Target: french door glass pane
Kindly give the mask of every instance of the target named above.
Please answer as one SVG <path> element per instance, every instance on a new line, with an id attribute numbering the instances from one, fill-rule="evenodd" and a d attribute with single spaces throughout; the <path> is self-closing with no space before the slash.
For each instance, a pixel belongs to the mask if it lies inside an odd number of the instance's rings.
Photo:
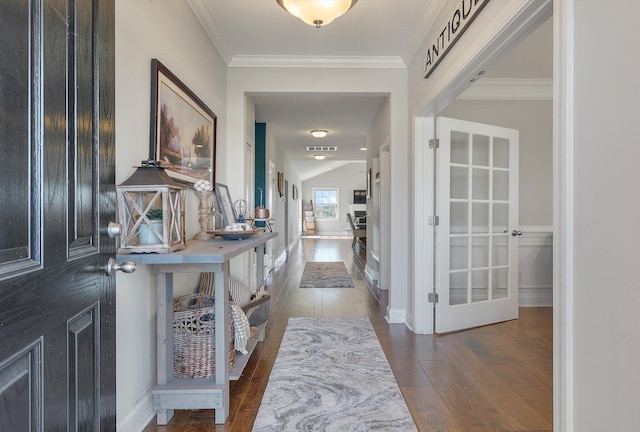
<path id="1" fill-rule="evenodd" d="M 489 200 L 489 170 L 483 169 L 474 168 L 473 171 L 472 198 L 478 200 Z"/>
<path id="2" fill-rule="evenodd" d="M 509 255 L 509 236 L 493 236 L 493 266 L 505 266 L 509 265 L 508 259 Z"/>
<path id="3" fill-rule="evenodd" d="M 471 298 L 472 302 L 486 301 L 489 299 L 489 284 L 488 280 L 489 274 L 489 270 L 486 269 L 482 270 L 475 270 L 471 272 L 472 292 Z"/>
<path id="4" fill-rule="evenodd" d="M 492 291 L 492 298 L 495 299 L 507 298 L 509 296 L 508 283 L 509 268 L 499 268 L 493 270 Z"/>
<path id="5" fill-rule="evenodd" d="M 450 240 L 450 266 L 449 266 L 451 270 L 466 269 L 468 268 L 468 241 L 467 237 L 452 237 Z"/>
<path id="6" fill-rule="evenodd" d="M 463 132 L 451 131 L 450 158 L 451 163 L 469 165 L 469 135 Z"/>
<path id="7" fill-rule="evenodd" d="M 473 165 L 480 166 L 489 167 L 489 148 L 490 138 L 487 136 L 473 134 Z"/>
<path id="8" fill-rule="evenodd" d="M 468 211 L 469 204 L 466 202 L 452 202 L 450 205 L 450 234 L 464 234 L 468 233 Z"/>
<path id="9" fill-rule="evenodd" d="M 469 173 L 467 168 L 453 166 L 450 170 L 450 198 L 455 199 L 467 199 L 469 196 L 468 188 L 469 190 Z"/>
<path id="10" fill-rule="evenodd" d="M 472 205 L 472 233 L 476 234 L 479 233 L 489 233 L 489 204 L 487 203 L 474 202 Z"/>
<path id="11" fill-rule="evenodd" d="M 509 204 L 505 203 L 493 203 L 493 216 L 492 233 L 505 233 L 508 231 L 509 209 Z"/>
<path id="12" fill-rule="evenodd" d="M 468 272 L 458 272 L 456 273 L 451 273 L 449 279 L 449 304 L 453 306 L 468 303 L 467 299 L 468 283 Z"/>
<path id="13" fill-rule="evenodd" d="M 490 265 L 489 261 L 490 253 L 489 244 L 490 240 L 489 237 L 472 237 L 472 268 L 476 269 L 477 268 L 487 267 Z"/>
<path id="14" fill-rule="evenodd" d="M 509 171 L 499 171 L 495 170 L 493 173 L 493 199 L 496 200 L 505 201 L 509 200 Z"/>
<path id="15" fill-rule="evenodd" d="M 494 137 L 493 142 L 493 166 L 500 168 L 509 168 L 509 140 L 507 139 Z"/>

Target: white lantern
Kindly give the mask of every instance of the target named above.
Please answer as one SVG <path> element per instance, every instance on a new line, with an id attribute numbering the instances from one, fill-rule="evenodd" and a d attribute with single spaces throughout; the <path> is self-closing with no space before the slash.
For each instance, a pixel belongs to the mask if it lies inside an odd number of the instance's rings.
<path id="1" fill-rule="evenodd" d="M 119 222 L 122 227 L 118 254 L 141 253 L 169 253 L 186 248 L 185 237 L 185 208 L 186 192 L 185 188 L 174 180 L 160 167 L 153 160 L 143 162 L 129 178 L 116 188 L 118 213 Z"/>

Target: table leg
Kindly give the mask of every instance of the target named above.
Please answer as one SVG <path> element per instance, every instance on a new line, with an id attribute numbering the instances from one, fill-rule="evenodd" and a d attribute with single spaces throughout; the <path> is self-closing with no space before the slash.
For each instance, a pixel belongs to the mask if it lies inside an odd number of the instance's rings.
<path id="1" fill-rule="evenodd" d="M 157 385 L 166 385 L 173 374 L 173 273 L 159 273 L 157 276 Z M 166 425 L 172 417 L 174 413 L 174 409 L 157 409 L 157 424 L 162 425 Z"/>
<path id="2" fill-rule="evenodd" d="M 224 424 L 229 414 L 229 341 L 227 337 L 230 322 L 229 313 L 229 292 L 228 288 L 229 268 L 229 264 L 227 260 L 222 266 L 222 271 L 214 272 L 215 298 L 215 322 L 216 334 L 215 343 L 216 355 L 215 362 L 216 366 L 215 371 L 215 381 L 216 385 L 223 386 L 222 393 L 222 408 L 215 409 L 215 424 Z"/>

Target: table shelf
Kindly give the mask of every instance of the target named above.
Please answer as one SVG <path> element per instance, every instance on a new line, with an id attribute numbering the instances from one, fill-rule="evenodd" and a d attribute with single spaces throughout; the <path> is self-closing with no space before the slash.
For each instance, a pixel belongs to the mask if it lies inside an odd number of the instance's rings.
<path id="1" fill-rule="evenodd" d="M 195 240 L 187 241 L 186 249 L 168 254 L 152 253 L 117 255 L 118 262 L 133 261 L 139 264 L 153 265 L 153 272 L 157 274 L 156 286 L 157 294 L 157 384 L 152 390 L 158 425 L 166 425 L 173 415 L 174 409 L 215 409 L 215 423 L 220 424 L 225 422 L 229 413 L 229 380 L 239 378 L 247 362 L 257 343 L 263 340 L 268 316 L 258 325 L 258 334 L 249 340 L 246 355 L 237 355 L 236 364 L 230 374 L 228 365 L 229 357 L 229 347 L 228 332 L 216 332 L 215 349 L 216 375 L 207 379 L 178 379 L 173 377 L 173 273 L 214 272 L 215 298 L 215 326 L 222 329 L 229 328 L 229 315 L 228 311 L 229 295 L 227 284 L 229 277 L 229 259 L 264 245 L 269 240 L 277 236 L 276 232 L 265 232 L 244 240 Z M 263 267 L 263 254 L 259 253 L 256 255 L 257 267 L 257 286 L 261 286 L 264 280 Z"/>

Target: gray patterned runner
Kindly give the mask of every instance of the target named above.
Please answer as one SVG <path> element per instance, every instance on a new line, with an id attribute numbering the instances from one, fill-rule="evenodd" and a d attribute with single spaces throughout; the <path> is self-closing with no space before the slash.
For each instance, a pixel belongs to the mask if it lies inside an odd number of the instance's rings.
<path id="1" fill-rule="evenodd" d="M 344 287 L 353 287 L 355 286 L 343 262 L 306 262 L 299 286 L 302 288 L 321 288 Z"/>
<path id="2" fill-rule="evenodd" d="M 290 318 L 253 428 L 253 432 L 314 431 L 338 431 L 342 432 L 369 431 L 405 432 L 417 430 L 373 329 L 368 318 L 339 319 L 335 318 Z"/>

